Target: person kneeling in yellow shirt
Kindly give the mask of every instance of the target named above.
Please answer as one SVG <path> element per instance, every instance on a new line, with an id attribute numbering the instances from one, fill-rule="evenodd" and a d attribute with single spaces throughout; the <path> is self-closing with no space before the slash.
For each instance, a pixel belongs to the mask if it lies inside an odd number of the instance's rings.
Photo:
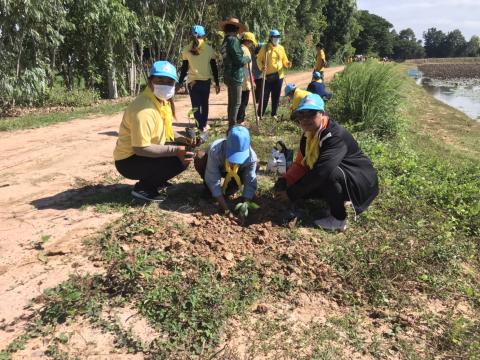
<path id="1" fill-rule="evenodd" d="M 128 179 L 139 180 L 135 185 L 131 193 L 135 197 L 143 200 L 157 202 L 164 200 L 159 196 L 158 189 L 167 185 L 167 181 L 184 171 L 193 160 L 193 153 L 186 151 L 185 146 L 171 145 L 165 143 L 175 141 L 175 135 L 172 125 L 174 115 L 172 109 L 175 86 L 177 79 L 176 68 L 167 61 L 156 61 L 150 71 L 147 87 L 126 109 L 121 123 L 118 138 L 114 152 L 115 165 L 119 173 Z"/>

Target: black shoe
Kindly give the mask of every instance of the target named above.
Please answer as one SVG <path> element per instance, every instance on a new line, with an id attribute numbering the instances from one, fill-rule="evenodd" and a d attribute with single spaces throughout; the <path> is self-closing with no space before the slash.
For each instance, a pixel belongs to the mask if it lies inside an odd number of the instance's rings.
<path id="1" fill-rule="evenodd" d="M 136 198 L 147 201 L 161 203 L 164 199 L 165 201 L 165 197 L 161 196 L 158 192 L 135 189 L 131 191 L 131 195 Z"/>

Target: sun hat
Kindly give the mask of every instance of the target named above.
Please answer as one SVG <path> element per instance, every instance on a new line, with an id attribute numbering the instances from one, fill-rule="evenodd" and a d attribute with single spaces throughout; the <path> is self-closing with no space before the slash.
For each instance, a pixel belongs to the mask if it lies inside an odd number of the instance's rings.
<path id="1" fill-rule="evenodd" d="M 292 83 L 290 83 L 286 85 L 285 90 L 285 96 L 287 96 L 293 91 L 296 89 L 296 85 Z"/>
<path id="2" fill-rule="evenodd" d="M 254 34 L 251 32 L 244 32 L 242 36 L 242 40 L 252 41 L 250 42 L 252 42 L 254 46 L 257 46 L 258 44 Z"/>
<path id="3" fill-rule="evenodd" d="M 227 157 L 227 161 L 232 164 L 242 164 L 249 158 L 250 154 L 250 137 L 248 129 L 243 126 L 234 126 L 230 130 L 226 140 L 227 144 L 227 148 L 226 153 Z"/>
<path id="4" fill-rule="evenodd" d="M 228 25 L 232 25 L 238 27 L 239 31 L 239 33 L 242 33 L 246 31 L 247 30 L 245 25 L 240 22 L 239 19 L 238 19 L 234 17 L 230 17 L 225 20 L 220 22 L 219 25 L 220 29 L 224 30 L 225 25 L 230 24 Z"/>
<path id="5" fill-rule="evenodd" d="M 276 29 L 272 29 L 269 34 L 270 37 L 281 37 L 281 36 L 280 32 Z"/>
<path id="6" fill-rule="evenodd" d="M 170 78 L 178 82 L 177 73 L 175 66 L 173 66 L 170 62 L 166 61 L 158 61 L 154 62 L 150 70 L 150 76 L 161 76 Z"/>
<path id="7" fill-rule="evenodd" d="M 309 110 L 324 111 L 325 105 L 323 99 L 317 94 L 310 94 L 308 95 L 302 99 L 299 105 L 295 111 L 295 113 L 304 110 Z"/>
<path id="8" fill-rule="evenodd" d="M 205 30 L 203 26 L 199 25 L 194 25 L 192 28 L 192 35 L 199 37 L 202 37 L 206 35 Z"/>

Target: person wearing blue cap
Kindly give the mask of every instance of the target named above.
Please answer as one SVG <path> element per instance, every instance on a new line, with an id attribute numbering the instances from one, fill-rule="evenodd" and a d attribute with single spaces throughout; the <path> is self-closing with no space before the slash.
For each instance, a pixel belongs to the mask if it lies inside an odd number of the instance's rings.
<path id="1" fill-rule="evenodd" d="M 138 180 L 130 194 L 135 197 L 143 200 L 157 202 L 163 200 L 157 190 L 168 185 L 168 180 L 184 171 L 193 160 L 193 153 L 187 152 L 185 146 L 177 145 L 167 145 L 167 142 L 180 141 L 179 136 L 175 134 L 172 124 L 174 116 L 172 108 L 177 78 L 176 68 L 167 61 L 156 61 L 151 68 L 146 88 L 127 108 L 123 116 L 114 153 L 115 166 L 121 175 L 129 179 Z"/>
<path id="2" fill-rule="evenodd" d="M 265 77 L 264 82 L 265 85 L 260 96 L 263 100 L 259 104 L 259 115 L 261 118 L 264 114 L 271 94 L 271 115 L 276 118 L 284 76 L 285 78 L 284 68 L 290 68 L 292 64 L 288 59 L 284 47 L 280 43 L 281 35 L 279 31 L 275 29 L 270 31 L 268 43 L 261 48 L 257 56 L 257 65 L 262 71 Z"/>
<path id="3" fill-rule="evenodd" d="M 330 215 L 326 216 L 314 221 L 315 225 L 327 230 L 342 231 L 346 228 L 346 215 L 345 202 L 350 202 L 356 215 L 366 210 L 379 193 L 377 174 L 369 158 L 363 153 L 355 139 L 346 129 L 330 118 L 324 111 L 324 102 L 318 94 L 310 94 L 303 99 L 294 113 L 296 120 L 303 131 L 298 152 L 295 160 L 284 176 L 278 179 L 274 188 L 276 198 L 281 201 L 292 202 L 302 199 L 320 198 L 325 200 L 329 207 Z"/>
<path id="4" fill-rule="evenodd" d="M 229 213 L 229 207 L 225 197 L 231 195 L 243 186 L 242 196 L 244 200 L 252 200 L 255 195 L 257 187 L 257 179 L 256 175 L 257 163 L 257 156 L 250 144 L 250 135 L 247 128 L 240 125 L 236 125 L 229 129 L 226 139 L 219 139 L 213 142 L 205 154 L 196 157 L 195 162 L 195 167 L 213 196 L 218 202 L 220 209 L 224 212 Z"/>
<path id="5" fill-rule="evenodd" d="M 215 88 L 217 95 L 220 91 L 218 71 L 214 50 L 205 40 L 205 28 L 199 24 L 192 27 L 191 35 L 192 39 L 191 43 L 184 48 L 182 52 L 182 57 L 183 61 L 179 81 L 179 85 L 183 84 L 188 71 L 188 77 L 187 84 L 192 106 L 195 110 L 193 114 L 196 120 L 197 126 L 200 131 L 204 131 L 207 126 L 209 107 L 209 99 L 212 77 L 215 82 Z"/>
<path id="6" fill-rule="evenodd" d="M 328 100 L 332 98 L 332 94 L 327 91 L 324 83 L 322 74 L 318 71 L 314 71 L 313 73 L 312 80 L 309 84 L 307 88 L 307 91 L 317 94 L 324 100 Z"/>
<path id="7" fill-rule="evenodd" d="M 296 85 L 292 83 L 289 83 L 285 88 L 285 96 L 289 98 L 290 98 L 291 102 L 290 109 L 293 112 L 298 106 L 303 98 L 307 96 L 311 92 L 296 87 Z"/>

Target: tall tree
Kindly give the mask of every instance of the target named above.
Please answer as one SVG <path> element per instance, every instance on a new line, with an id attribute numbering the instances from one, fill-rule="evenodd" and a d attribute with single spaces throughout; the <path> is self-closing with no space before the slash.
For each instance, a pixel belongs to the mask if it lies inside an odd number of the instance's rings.
<path id="1" fill-rule="evenodd" d="M 408 28 L 400 31 L 398 35 L 394 32 L 392 32 L 394 37 L 393 58 L 399 60 L 422 58 L 425 56 L 425 51 L 422 45 L 420 40 L 417 40 L 415 34 L 412 29 Z"/>
<path id="2" fill-rule="evenodd" d="M 480 57 L 480 37 L 478 36 L 472 36 L 470 40 L 467 44 L 465 52 L 465 55 L 469 57 Z"/>
<path id="3" fill-rule="evenodd" d="M 446 39 L 446 35 L 442 31 L 437 29 L 433 27 L 428 29 L 427 31 L 423 33 L 424 43 L 425 52 L 427 57 L 433 57 L 431 58 L 439 57 L 443 57 L 447 55 L 444 48 L 444 44 Z"/>
<path id="4" fill-rule="evenodd" d="M 465 51 L 467 46 L 467 43 L 463 35 L 460 30 L 456 29 L 447 34 L 446 38 L 445 38 L 443 46 L 444 50 L 444 55 L 447 57 L 461 57 L 465 55 Z"/>
<path id="5" fill-rule="evenodd" d="M 358 33 L 359 28 L 355 17 L 356 9 L 356 0 L 326 0 L 323 10 L 323 14 L 327 21 L 327 27 L 322 37 L 321 38 L 324 44 L 326 52 L 328 57 L 332 57 L 336 55 L 340 58 L 342 53 L 345 53 L 346 49 L 351 48 L 351 43 Z"/>
<path id="6" fill-rule="evenodd" d="M 361 27 L 360 33 L 357 38 L 353 43 L 353 45 L 356 49 L 357 53 L 364 54 L 375 54 L 382 57 L 387 56 L 391 56 L 393 52 L 394 36 L 391 31 L 393 25 L 383 18 L 377 15 L 373 14 L 363 10 L 358 12 L 358 21 Z"/>

